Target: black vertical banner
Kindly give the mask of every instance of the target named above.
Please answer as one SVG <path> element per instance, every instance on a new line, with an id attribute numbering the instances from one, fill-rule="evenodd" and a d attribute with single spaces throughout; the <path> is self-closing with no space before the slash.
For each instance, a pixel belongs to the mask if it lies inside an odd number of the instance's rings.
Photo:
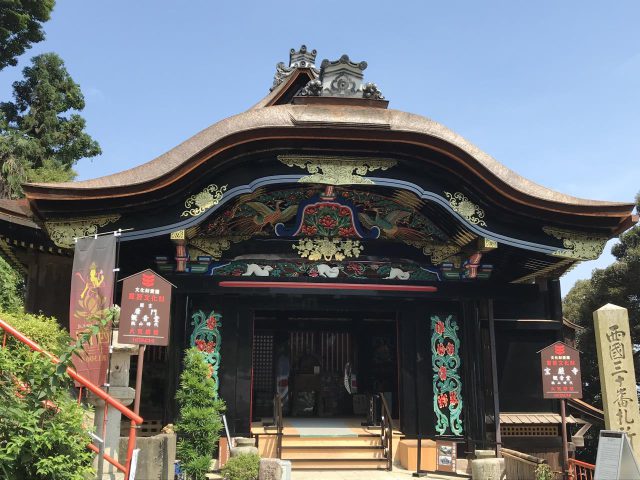
<path id="1" fill-rule="evenodd" d="M 106 235 L 95 238 L 91 237 L 79 239 L 76 243 L 73 266 L 70 299 L 70 333 L 73 338 L 103 317 L 112 305 L 113 299 L 114 272 L 116 252 L 116 237 L 112 235 Z M 106 376 L 108 365 L 109 343 L 109 330 L 105 329 L 91 339 L 80 358 L 74 357 L 74 366 L 78 373 L 97 385 L 103 385 L 106 381 Z"/>

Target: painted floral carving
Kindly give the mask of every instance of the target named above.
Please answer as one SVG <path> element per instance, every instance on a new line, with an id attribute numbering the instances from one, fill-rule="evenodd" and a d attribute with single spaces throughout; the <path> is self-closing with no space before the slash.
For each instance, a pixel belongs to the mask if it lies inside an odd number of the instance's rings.
<path id="1" fill-rule="evenodd" d="M 218 372 L 220 367 L 221 357 L 220 348 L 222 339 L 220 329 L 222 327 L 221 314 L 212 311 L 207 315 L 204 311 L 200 310 L 192 314 L 192 324 L 194 328 L 191 337 L 191 345 L 197 348 L 201 351 L 210 367 L 211 376 L 215 382 L 216 393 L 218 392 L 219 384 Z"/>
<path id="2" fill-rule="evenodd" d="M 461 418 L 463 407 L 461 392 L 462 384 L 459 371 L 461 361 L 459 354 L 460 340 L 458 336 L 458 325 L 453 315 L 448 315 L 444 320 L 434 314 L 431 318 L 432 333 L 431 342 L 433 376 L 434 410 L 436 418 L 435 430 L 440 435 L 462 435 L 463 427 Z"/>

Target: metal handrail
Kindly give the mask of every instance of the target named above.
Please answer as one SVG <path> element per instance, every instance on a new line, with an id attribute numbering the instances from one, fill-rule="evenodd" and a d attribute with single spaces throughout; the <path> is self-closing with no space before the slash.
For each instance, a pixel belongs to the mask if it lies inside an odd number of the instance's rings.
<path id="1" fill-rule="evenodd" d="M 381 441 L 384 454 L 387 460 L 387 470 L 391 472 L 393 463 L 393 425 L 391 413 L 383 393 L 378 393 L 381 401 L 380 403 L 381 407 L 381 422 L 380 426 L 381 432 Z"/>
<path id="2" fill-rule="evenodd" d="M 108 405 L 114 407 L 131 421 L 131 425 L 129 435 L 126 462 L 126 466 L 124 466 L 108 455 L 103 453 L 104 459 L 125 474 L 125 478 L 129 478 L 131 459 L 136 440 L 136 431 L 137 425 L 141 425 L 144 419 L 129 409 L 116 399 L 107 394 L 98 386 L 91 382 L 71 368 L 67 367 L 66 372 L 68 376 L 101 399 L 105 402 L 105 416 L 107 413 Z M 4 321 L 0 319 L 0 327 L 4 332 L 2 348 L 6 348 L 6 338 L 7 334 L 26 345 L 34 351 L 41 353 L 47 357 L 55 364 L 61 363 L 58 357 L 48 352 L 16 329 Z M 98 454 L 100 450 L 90 442 L 87 447 Z"/>
<path id="3" fill-rule="evenodd" d="M 570 458 L 569 461 L 570 471 L 574 480 L 593 480 L 595 473 L 595 465 L 575 459 Z"/>
<path id="4" fill-rule="evenodd" d="M 276 427 L 276 434 L 277 438 L 276 449 L 277 458 L 281 459 L 282 453 L 283 422 L 283 416 L 282 399 L 280 395 L 276 393 L 274 397 L 274 423 Z"/>

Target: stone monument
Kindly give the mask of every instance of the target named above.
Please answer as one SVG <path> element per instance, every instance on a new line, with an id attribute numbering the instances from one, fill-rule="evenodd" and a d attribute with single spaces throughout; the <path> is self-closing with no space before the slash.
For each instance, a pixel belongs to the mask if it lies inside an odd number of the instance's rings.
<path id="1" fill-rule="evenodd" d="M 638 404 L 631 335 L 627 309 L 614 305 L 608 304 L 593 312 L 600 380 L 606 429 L 623 431 L 628 434 L 636 459 L 640 458 L 640 412 Z"/>

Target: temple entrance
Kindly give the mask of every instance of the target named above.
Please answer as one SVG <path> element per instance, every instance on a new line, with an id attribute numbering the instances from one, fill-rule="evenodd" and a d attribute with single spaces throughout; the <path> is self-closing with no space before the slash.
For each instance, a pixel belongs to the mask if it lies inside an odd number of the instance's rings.
<path id="1" fill-rule="evenodd" d="M 371 394 L 383 392 L 396 417 L 398 384 L 396 319 L 394 313 L 340 312 L 288 312 L 256 311 L 254 321 L 253 364 L 253 399 L 252 417 L 254 421 L 272 416 L 274 394 L 279 393 L 283 400 L 283 414 L 290 418 L 357 418 L 366 420 Z"/>

